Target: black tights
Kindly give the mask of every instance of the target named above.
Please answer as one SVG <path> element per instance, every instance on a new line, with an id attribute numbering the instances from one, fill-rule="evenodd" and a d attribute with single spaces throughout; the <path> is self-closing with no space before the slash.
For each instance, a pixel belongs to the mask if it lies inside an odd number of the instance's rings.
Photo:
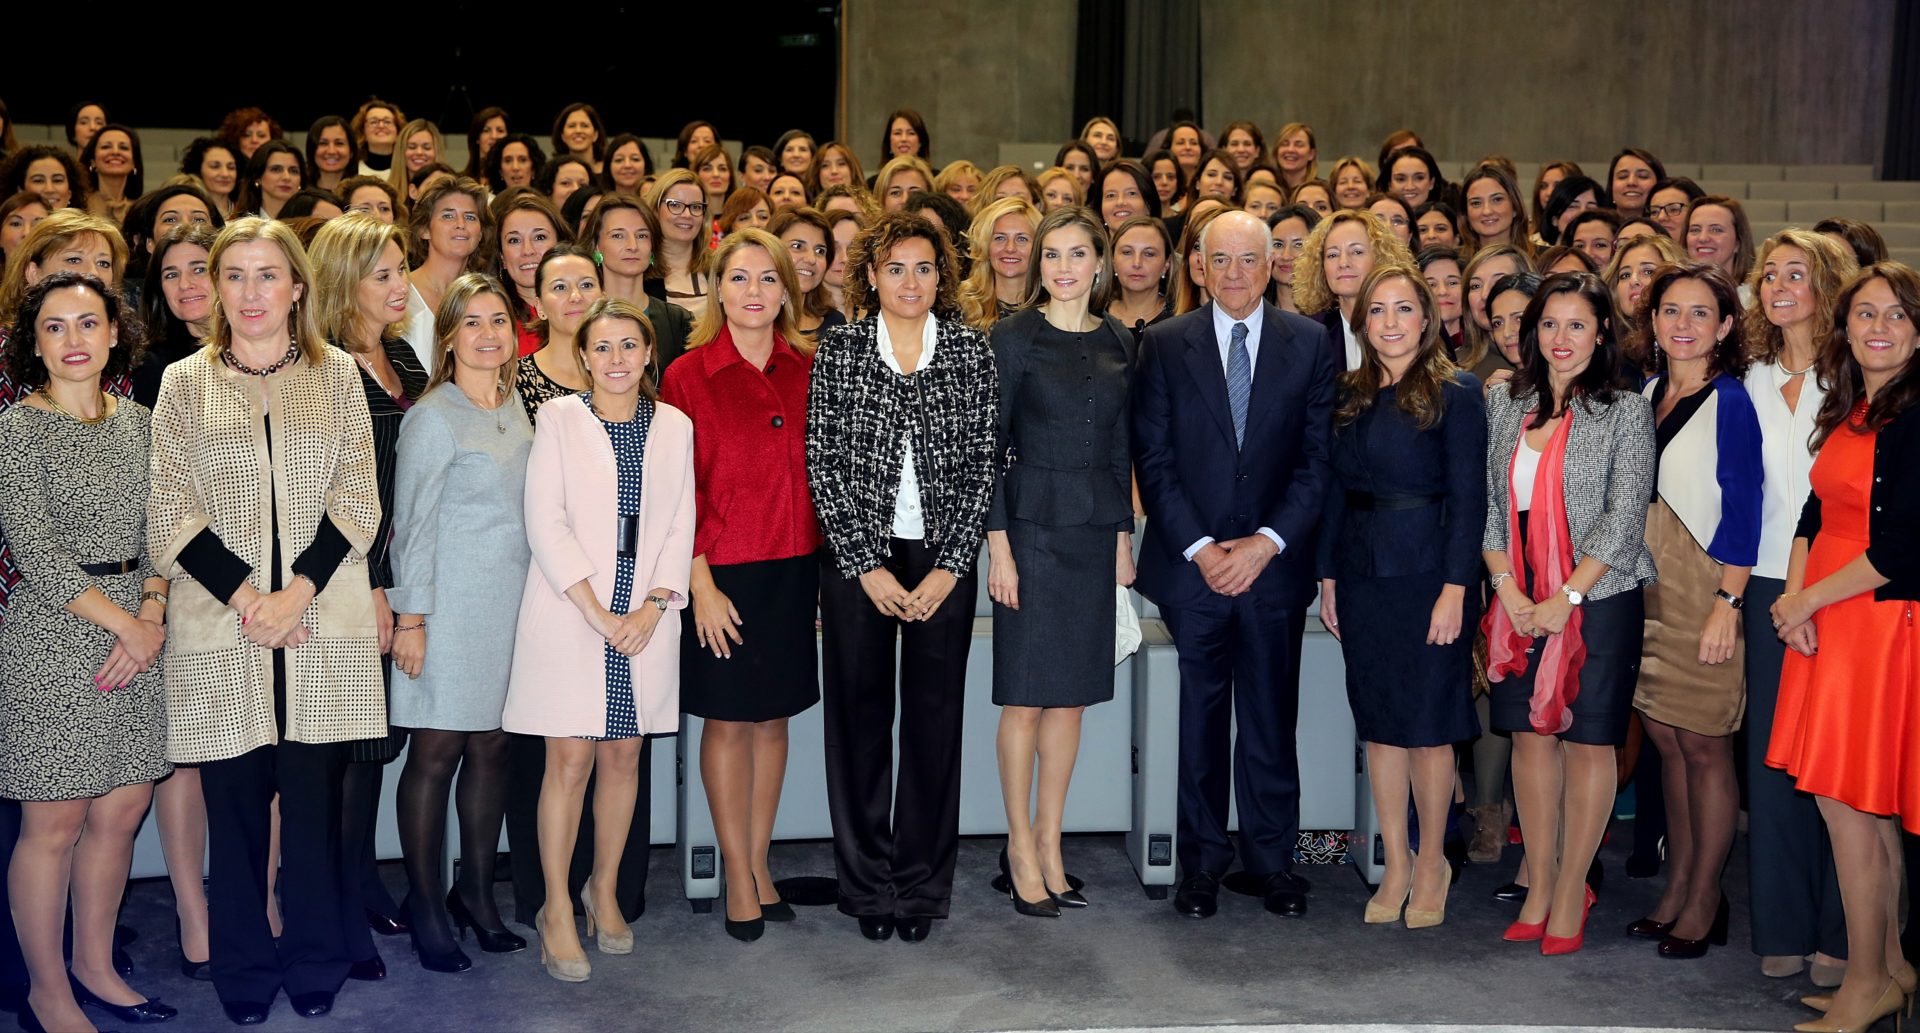
<path id="1" fill-rule="evenodd" d="M 453 933 L 443 901 L 447 894 L 442 880 L 448 795 L 458 770 L 455 800 L 460 828 L 462 861 L 455 890 L 476 921 L 490 932 L 505 932 L 492 891 L 504 805 L 508 735 L 502 731 L 470 732 L 415 729 L 397 791 L 398 825 L 410 888 L 407 905 L 410 922 L 425 950 L 444 953 L 454 948 Z"/>

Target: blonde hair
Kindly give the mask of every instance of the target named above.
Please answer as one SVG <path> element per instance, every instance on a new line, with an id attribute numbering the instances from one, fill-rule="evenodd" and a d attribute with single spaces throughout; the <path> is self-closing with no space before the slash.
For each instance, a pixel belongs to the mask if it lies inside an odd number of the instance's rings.
<path id="1" fill-rule="evenodd" d="M 875 175 L 873 193 L 877 201 L 884 207 L 885 198 L 893 179 L 904 172 L 913 171 L 920 174 L 928 190 L 932 190 L 936 178 L 929 165 L 922 159 L 914 155 L 900 155 L 886 162 Z"/>
<path id="2" fill-rule="evenodd" d="M 98 236 L 106 243 L 111 253 L 112 278 L 110 286 L 118 286 L 128 261 L 128 247 L 118 227 L 108 219 L 89 213 L 86 209 L 66 208 L 55 210 L 34 225 L 24 240 L 7 256 L 4 284 L 0 284 L 0 325 L 10 325 L 27 290 L 25 267 L 29 264 L 40 264 L 53 252 L 67 248 L 85 236 Z M 57 270 L 42 269 L 43 276 Z"/>
<path id="3" fill-rule="evenodd" d="M 1618 243 L 1600 275 L 1610 296 L 1629 252 L 1645 247 L 1652 247 L 1660 256 L 1660 264 L 1685 264 L 1689 261 L 1682 247 L 1670 238 L 1659 234 L 1647 234 Z M 1625 352 L 1630 333 L 1638 323 L 1638 313 L 1615 307 L 1615 335 Z"/>
<path id="4" fill-rule="evenodd" d="M 970 253 L 974 259 L 972 269 L 960 290 L 960 303 L 963 321 L 968 325 L 983 330 L 990 329 L 999 318 L 995 273 L 987 256 L 990 250 L 994 226 L 999 219 L 1010 214 L 1020 214 L 1027 222 L 1030 230 L 1037 230 L 1042 217 L 1038 209 L 1023 198 L 1003 198 L 988 201 L 979 208 L 966 232 Z M 1034 272 L 1030 266 L 1027 274 L 1030 282 Z M 1024 296 L 1026 292 L 1024 283 L 1020 293 Z"/>
<path id="5" fill-rule="evenodd" d="M 334 342 L 345 342 L 357 328 L 361 318 L 356 299 L 358 284 L 373 272 L 386 246 L 391 243 L 401 249 L 401 267 L 397 272 L 403 279 L 406 272 L 406 235 L 400 226 L 382 221 L 376 216 L 355 212 L 328 220 L 319 230 L 310 249 L 310 260 L 316 275 L 308 302 L 322 338 Z M 397 323 L 381 326 L 380 340 L 398 336 Z"/>
<path id="6" fill-rule="evenodd" d="M 709 257 L 709 268 L 717 275 L 722 274 L 733 255 L 747 247 L 761 248 L 773 262 L 783 293 L 774 327 L 775 334 L 790 346 L 804 354 L 812 354 L 815 344 L 799 331 L 794 312 L 803 301 L 794 268 L 785 248 L 775 236 L 762 229 L 748 227 L 737 230 L 725 237 Z M 726 327 L 727 319 L 718 284 L 711 285 L 702 308 L 686 340 L 687 349 L 703 346 L 715 340 Z"/>
<path id="7" fill-rule="evenodd" d="M 1756 301 L 1742 316 L 1744 337 L 1751 359 L 1760 362 L 1776 362 L 1785 348 L 1784 331 L 1766 318 L 1766 306 L 1760 295 L 1767 257 L 1780 246 L 1791 246 L 1800 249 L 1806 257 L 1809 275 L 1808 286 L 1814 299 L 1811 339 L 1817 356 L 1834 335 L 1838 321 L 1834 303 L 1843 289 L 1861 271 L 1853 249 L 1825 234 L 1789 227 L 1769 237 L 1757 251 L 1757 258 L 1746 282 Z"/>
<path id="8" fill-rule="evenodd" d="M 1487 331 L 1482 331 L 1470 312 L 1470 301 L 1465 298 L 1464 292 L 1470 289 L 1471 280 L 1482 266 L 1489 262 L 1505 258 L 1512 258 L 1517 266 L 1516 272 L 1535 272 L 1536 264 L 1530 252 L 1510 244 L 1498 243 L 1479 248 L 1462 269 L 1463 299 L 1462 325 L 1463 343 L 1458 363 L 1463 368 L 1470 369 L 1479 364 L 1492 346 L 1492 340 Z M 1485 289 L 1491 295 L 1494 280 L 1485 284 Z"/>
<path id="9" fill-rule="evenodd" d="M 1381 218 L 1366 210 L 1344 210 L 1335 212 L 1316 225 L 1307 238 L 1305 260 L 1295 262 L 1293 277 L 1293 297 L 1302 314 L 1313 315 L 1335 306 L 1338 302 L 1325 278 L 1324 255 L 1327 240 L 1333 230 L 1341 225 L 1358 222 L 1366 233 L 1376 267 L 1383 265 L 1416 266 L 1412 254 Z"/>
<path id="10" fill-rule="evenodd" d="M 998 199 L 994 196 L 1002 183 L 1009 179 L 1021 179 L 1029 193 L 1029 201 L 1036 204 L 1040 199 L 1039 187 L 1031 174 L 1015 165 L 1000 165 L 986 172 L 969 208 L 969 214 L 977 214 L 982 207 Z"/>
<path id="11" fill-rule="evenodd" d="M 433 372 L 422 395 L 453 379 L 456 363 L 453 354 L 453 343 L 470 303 L 477 297 L 490 294 L 499 297 L 510 320 L 513 312 L 513 299 L 507 290 L 494 277 L 481 273 L 466 273 L 456 279 L 446 290 L 434 319 L 434 355 Z M 508 359 L 497 372 L 500 393 L 503 398 L 513 390 L 518 360 Z"/>
<path id="12" fill-rule="evenodd" d="M 970 161 L 960 159 L 949 163 L 941 169 L 932 182 L 932 191 L 946 196 L 954 182 L 963 176 L 971 176 L 977 180 L 984 181 L 984 172 Z"/>
<path id="13" fill-rule="evenodd" d="M 204 354 L 212 362 L 231 345 L 232 333 L 217 286 L 220 266 L 227 251 L 236 246 L 263 240 L 276 245 L 286 260 L 294 283 L 302 288 L 302 295 L 310 298 L 314 288 L 311 267 L 306 254 L 293 230 L 282 222 L 258 216 L 247 216 L 228 223 L 217 236 L 209 255 L 209 265 L 216 282 Z M 289 332 L 298 347 L 301 360 L 317 366 L 324 361 L 327 347 L 316 320 L 313 304 L 302 308 L 296 300 L 289 315 Z"/>
<path id="14" fill-rule="evenodd" d="M 408 139 L 416 133 L 424 131 L 431 135 L 435 150 L 433 162 L 446 163 L 446 152 L 443 134 L 436 124 L 426 119 L 415 119 L 405 123 L 396 136 L 392 163 L 386 180 L 402 198 L 409 195 L 411 186 L 405 160 L 405 152 Z"/>
<path id="15" fill-rule="evenodd" d="M 1288 137 L 1296 133 L 1303 133 L 1307 136 L 1310 148 L 1314 150 L 1315 156 L 1308 161 L 1302 182 L 1318 179 L 1317 140 L 1311 126 L 1302 122 L 1292 122 L 1283 126 L 1273 139 L 1271 157 L 1275 166 L 1279 167 L 1278 150 Z M 1347 160 L 1343 158 L 1342 165 Z"/>
<path id="16" fill-rule="evenodd" d="M 1035 178 L 1042 192 L 1041 203 L 1045 204 L 1045 189 L 1051 182 L 1064 178 L 1068 183 L 1072 192 L 1071 204 L 1076 206 L 1085 204 L 1085 190 L 1076 175 L 1064 168 L 1056 166 L 1039 173 Z"/>

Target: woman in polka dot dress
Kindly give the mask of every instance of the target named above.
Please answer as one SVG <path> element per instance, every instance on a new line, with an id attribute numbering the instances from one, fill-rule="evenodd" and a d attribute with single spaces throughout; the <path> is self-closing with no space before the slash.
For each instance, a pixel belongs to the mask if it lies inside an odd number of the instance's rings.
<path id="1" fill-rule="evenodd" d="M 546 737 L 546 762 L 539 807 L 539 837 L 547 905 L 534 917 L 544 966 L 557 980 L 583 982 L 591 971 L 572 918 L 567 879 L 587 778 L 596 771 L 594 871 L 581 893 L 588 929 L 603 953 L 630 953 L 634 938 L 615 900 L 617 875 L 636 800 L 641 737 L 678 732 L 680 613 L 687 604 L 695 522 L 691 421 L 677 409 L 655 401 L 654 334 L 640 309 L 621 299 L 602 299 L 589 308 L 575 341 L 592 390 L 551 400 L 540 408 L 526 487 L 527 530 L 533 558 L 522 600 L 503 724 L 507 731 Z"/>

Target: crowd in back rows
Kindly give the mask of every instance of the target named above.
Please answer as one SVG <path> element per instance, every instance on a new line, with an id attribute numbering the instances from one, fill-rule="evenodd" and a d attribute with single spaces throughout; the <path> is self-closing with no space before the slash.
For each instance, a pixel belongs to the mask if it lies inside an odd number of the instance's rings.
<path id="1" fill-rule="evenodd" d="M 195 144 L 177 180 L 143 193 L 136 134 L 77 109 L 80 160 L 51 147 L 15 151 L 2 174 L 0 315 L 14 334 L 0 405 L 26 400 L 50 293 L 36 281 L 80 271 L 133 299 L 101 310 L 129 337 L 148 337 L 139 365 L 107 363 L 102 388 L 155 407 L 159 442 L 209 414 L 231 417 L 219 378 L 257 378 L 247 395 L 269 440 L 280 422 L 346 414 L 336 426 L 362 436 L 338 377 L 354 378 L 321 342 L 351 356 L 370 412 L 374 470 L 331 467 L 343 503 L 288 505 L 285 563 L 250 597 L 246 572 L 281 541 L 222 542 L 177 506 L 185 537 L 112 582 L 142 623 L 167 611 L 170 566 L 176 627 L 244 613 L 254 630 L 223 629 L 265 649 L 277 673 L 257 680 L 244 643 L 227 660 L 169 654 L 170 696 L 239 677 L 252 704 L 245 714 L 171 713 L 169 760 L 182 766 L 155 791 L 204 795 L 208 808 L 241 801 L 244 780 L 335 778 L 319 754 L 247 761 L 278 727 L 289 743 L 349 740 L 344 913 L 399 914 L 425 929 L 424 964 L 455 964 L 439 907 L 431 791 L 403 792 L 409 874 L 428 901 L 399 908 L 364 879 L 378 765 L 398 752 L 361 649 L 323 605 L 315 632 L 352 669 L 326 712 L 275 684 L 313 685 L 299 615 L 360 554 L 383 553 L 397 432 L 425 388 L 461 391 L 460 446 L 612 442 L 607 584 L 532 543 L 522 639 L 538 585 L 579 608 L 582 650 L 540 653 L 586 682 L 585 714 L 516 714 L 504 680 L 526 649 L 481 666 L 501 685 L 489 718 L 412 727 L 444 817 L 447 779 L 499 773 L 501 731 L 548 736 L 542 803 L 577 814 L 593 763 L 632 768 L 634 739 L 676 721 L 659 686 L 681 678 L 685 712 L 708 719 L 708 782 L 730 879 L 727 929 L 744 939 L 781 911 L 757 883 L 773 821 L 755 764 L 784 763 L 784 720 L 820 697 L 740 682 L 813 670 L 815 607 L 825 613 L 830 724 L 893 672 L 870 669 L 875 611 L 909 631 L 902 697 L 941 701 L 901 719 L 957 735 L 954 667 L 926 635 L 965 634 L 983 534 L 994 602 L 1001 749 L 1039 765 L 1038 804 L 1010 788 L 1007 887 L 1023 914 L 1084 904 L 1066 884 L 1058 837 L 1079 710 L 1111 695 L 1111 613 L 1095 595 L 1132 581 L 1130 487 L 1148 518 L 1141 588 L 1162 606 L 1183 661 L 1183 700 L 1258 693 L 1266 705 L 1298 695 L 1286 682 L 1308 596 L 1344 644 L 1354 713 L 1366 741 L 1389 872 L 1367 920 L 1440 924 L 1444 860 L 1409 848 L 1408 799 L 1426 828 L 1453 792 L 1452 744 L 1475 740 L 1476 818 L 1493 833 L 1507 778 L 1495 739 L 1513 742 L 1532 893 L 1507 937 L 1577 951 L 1585 871 L 1608 817 L 1614 751 L 1633 712 L 1678 772 L 1668 783 L 1672 846 L 1668 892 L 1636 925 L 1667 957 L 1696 957 L 1725 933 L 1719 882 L 1736 806 L 1729 735 L 1762 691 L 1783 709 L 1750 776 L 1757 808 L 1793 819 L 1756 836 L 1754 948 L 1770 960 L 1820 950 L 1819 815 L 1793 811 L 1793 780 L 1840 808 L 1842 885 L 1869 902 L 1889 898 L 1863 838 L 1891 835 L 1917 770 L 1857 762 L 1899 725 L 1913 690 L 1909 552 L 1842 489 L 1881 482 L 1873 436 L 1889 452 L 1910 438 L 1920 280 L 1885 261 L 1872 227 L 1844 222 L 1757 241 L 1736 201 L 1666 176 L 1654 155 L 1628 148 L 1603 180 L 1554 162 L 1523 196 L 1511 162 L 1485 158 L 1456 187 L 1412 134 L 1388 138 L 1377 162 L 1344 157 L 1321 179 L 1312 129 L 1288 125 L 1271 150 L 1251 123 L 1230 123 L 1216 147 L 1193 123 L 1175 123 L 1163 149 L 1121 156 L 1114 124 L 1097 118 L 1038 175 L 958 161 L 931 167 L 930 134 L 911 111 L 893 113 L 871 179 L 849 147 L 794 132 L 734 157 L 707 123 L 689 124 L 667 169 L 579 104 L 555 118 L 551 159 L 500 110 L 483 111 L 463 171 L 444 164 L 439 129 L 370 100 L 351 119 L 321 119 L 302 154 L 256 108 Z M 1210 915 L 1227 847 L 1222 707 L 1184 704 L 1177 908 Z M 838 841 L 844 910 L 870 938 L 924 938 L 952 883 L 952 828 L 901 818 L 930 854 L 922 898 L 883 900 L 887 860 L 866 856 L 864 827 Z M 1261 737 L 1241 779 L 1241 858 L 1264 882 L 1268 909 L 1298 916 L 1287 827 L 1290 734 Z M 649 449 L 687 448 L 701 502 L 691 571 L 648 565 L 646 508 L 672 498 Z M 451 678 L 448 654 L 426 654 L 457 623 L 423 594 L 379 611 L 378 653 Z M 1234 609 L 1247 596 L 1288 615 L 1253 662 L 1263 673 L 1216 684 L 1196 672 L 1221 658 L 1193 622 L 1272 615 Z M 293 991 L 324 1011 L 325 980 L 240 971 L 234 948 L 266 950 L 246 914 L 244 936 L 212 946 L 217 987 L 235 1020 L 266 1013 L 253 989 Z M 1894 948 L 1862 941 L 1834 1014 L 1879 1008 L 1912 974 Z M 522 920 L 538 928 L 559 979 L 588 971 L 569 924 L 525 913 L 578 894 L 561 865 L 522 900 Z M 881 770 L 846 760 L 831 791 L 837 841 Z M 901 752 L 939 800 L 956 791 L 957 745 Z M 175 879 L 185 956 L 203 953 L 208 915 L 191 878 Z M 488 904 L 455 888 L 445 909 L 509 949 L 517 942 Z M 596 856 L 603 928 L 630 910 L 628 871 Z M 76 974 L 130 993 L 102 971 L 106 938 L 76 933 Z M 675 662 L 644 651 L 655 623 L 692 615 Z M 254 462 L 250 437 L 167 463 Z M 115 407 L 63 409 L 50 388 L 28 406 L 95 426 Z M 733 436 L 769 426 L 780 445 L 719 462 Z M 530 474 L 527 519 L 572 489 Z M 1076 416 L 1082 364 L 1097 428 L 1054 423 Z M 836 726 L 842 736 L 880 741 L 871 712 Z M 1904 470 L 1872 511 L 1907 512 Z M 309 833 L 326 802 L 282 797 Z M 1869 941 L 1889 927 L 1867 907 L 1847 932 Z M 740 629 L 794 634 L 741 654 Z M 1821 476 L 1812 441 L 1847 441 Z M 113 655 L 119 686 L 142 676 L 137 659 Z M 499 809 L 464 813 L 484 843 Z M 899 391 L 918 360 L 936 388 Z M 217 827 L 214 851 L 257 831 Z M 310 474 L 313 454 L 264 457 Z M 219 363 L 178 364 L 213 341 Z"/>

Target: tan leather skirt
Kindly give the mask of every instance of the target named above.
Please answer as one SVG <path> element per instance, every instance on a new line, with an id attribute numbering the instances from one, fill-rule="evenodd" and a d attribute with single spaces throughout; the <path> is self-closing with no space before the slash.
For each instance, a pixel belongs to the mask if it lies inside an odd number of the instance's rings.
<path id="1" fill-rule="evenodd" d="M 1743 646 L 1737 637 L 1732 659 L 1717 665 L 1700 664 L 1698 657 L 1702 631 L 1715 603 L 1722 570 L 1664 501 L 1656 499 L 1649 509 L 1645 537 L 1658 573 L 1658 580 L 1646 586 L 1643 655 L 1633 706 L 1651 720 L 1704 735 L 1725 736 L 1739 728 L 1745 709 Z"/>

